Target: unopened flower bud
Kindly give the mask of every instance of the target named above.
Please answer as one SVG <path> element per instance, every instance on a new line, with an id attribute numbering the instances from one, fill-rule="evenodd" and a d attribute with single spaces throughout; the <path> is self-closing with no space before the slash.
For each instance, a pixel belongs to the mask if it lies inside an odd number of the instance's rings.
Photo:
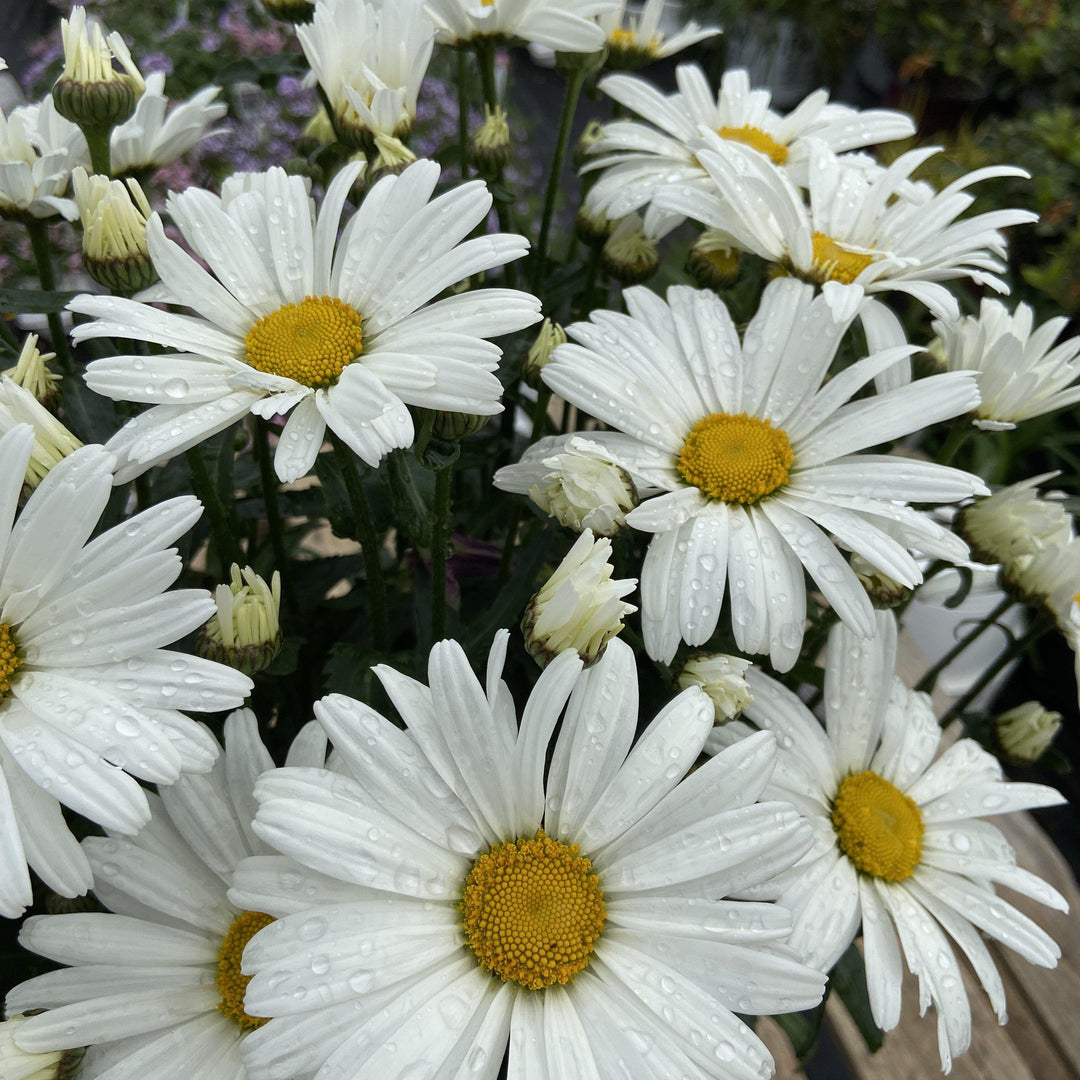
<path id="1" fill-rule="evenodd" d="M 72 189 L 83 227 L 82 248 L 83 264 L 90 276 L 115 294 L 129 296 L 152 285 L 159 278 L 148 253 L 146 227 L 152 210 L 138 182 L 129 178 L 126 183 L 99 175 L 89 176 L 80 165 L 72 172 Z"/>
<path id="2" fill-rule="evenodd" d="M 873 606 L 879 609 L 890 609 L 902 603 L 910 594 L 912 590 L 882 572 L 867 560 L 857 553 L 851 553 L 850 566 L 865 590 Z"/>
<path id="3" fill-rule="evenodd" d="M 604 244 L 611 235 L 616 225 L 616 220 L 611 218 L 602 210 L 589 205 L 588 198 L 585 203 L 581 206 L 577 213 L 574 226 L 576 234 L 581 241 L 591 247 L 597 247 Z"/>
<path id="4" fill-rule="evenodd" d="M 687 269 L 700 287 L 715 290 L 727 289 L 733 286 L 738 278 L 741 254 L 734 246 L 729 235 L 717 229 L 707 229 L 697 239 L 691 247 L 687 257 Z"/>
<path id="5" fill-rule="evenodd" d="M 230 666 L 250 676 L 264 670 L 273 660 L 281 648 L 282 634 L 279 623 L 280 597 L 280 573 L 275 571 L 269 585 L 250 567 L 241 568 L 232 564 L 230 584 L 219 585 L 215 591 L 217 611 L 199 631 L 196 644 L 199 655 Z"/>
<path id="6" fill-rule="evenodd" d="M 530 349 L 522 366 L 522 378 L 532 388 L 537 389 L 541 386 L 540 372 L 549 361 L 555 348 L 567 341 L 567 336 L 563 327 L 549 318 L 545 318 L 537 337 Z"/>
<path id="7" fill-rule="evenodd" d="M 315 4 L 309 0 L 260 0 L 262 6 L 268 15 L 279 20 L 296 24 L 304 24 L 310 22 L 314 15 Z"/>
<path id="8" fill-rule="evenodd" d="M 590 530 L 585 530 L 547 582 L 530 600 L 521 625 L 527 650 L 542 667 L 568 648 L 575 650 L 587 666 L 601 656 L 608 641 L 622 630 L 624 617 L 637 609 L 621 599 L 636 587 L 636 579 L 612 579 L 611 544 L 607 538 L 595 539 Z"/>
<path id="9" fill-rule="evenodd" d="M 145 83 L 121 35 L 115 32 L 106 35 L 97 21 L 88 28 L 85 7 L 75 6 L 69 19 L 60 20 L 64 54 L 64 71 L 53 86 L 52 97 L 58 113 L 85 130 L 108 131 L 131 116 L 139 97 L 145 89 Z M 113 66 L 114 57 L 124 70 L 118 72 Z"/>
<path id="10" fill-rule="evenodd" d="M 63 376 L 50 370 L 46 363 L 55 358 L 55 353 L 40 353 L 37 347 L 38 335 L 30 333 L 25 340 L 15 366 L 3 373 L 13 382 L 27 391 L 42 405 L 51 412 L 55 412 L 60 400 L 60 384 Z"/>
<path id="11" fill-rule="evenodd" d="M 659 265 L 659 253 L 655 242 L 644 230 L 641 217 L 636 213 L 631 213 L 620 220 L 603 246 L 601 253 L 601 265 L 608 274 L 624 285 L 641 284 L 654 274 Z"/>
<path id="12" fill-rule="evenodd" d="M 592 148 L 604 137 L 604 127 L 602 123 L 596 120 L 592 120 L 587 123 L 572 152 L 573 165 L 579 170 L 589 160 Z"/>
<path id="13" fill-rule="evenodd" d="M 52 468 L 83 444 L 28 391 L 5 375 L 0 380 L 0 434 L 4 434 L 18 424 L 29 423 L 34 431 L 34 440 L 23 483 L 22 498 L 26 499 Z"/>
<path id="14" fill-rule="evenodd" d="M 994 722 L 994 732 L 997 743 L 1004 757 L 1015 764 L 1028 765 L 1035 763 L 1051 745 L 1061 725 L 1061 713 L 1047 710 L 1037 701 L 1028 701 L 999 715 Z"/>
<path id="15" fill-rule="evenodd" d="M 484 428 L 491 416 L 457 412 L 435 411 L 433 420 L 432 433 L 438 438 L 454 441 L 458 441 L 476 434 Z"/>
<path id="16" fill-rule="evenodd" d="M 745 678 L 745 673 L 750 665 L 749 660 L 725 654 L 698 653 L 689 657 L 676 677 L 675 682 L 680 691 L 692 686 L 699 686 L 707 695 L 715 706 L 715 723 L 722 724 L 734 719 L 752 702 L 753 698 Z"/>
<path id="17" fill-rule="evenodd" d="M 540 480 L 528 487 L 528 494 L 534 503 L 565 526 L 579 532 L 590 530 L 599 535 L 610 537 L 616 535 L 626 527 L 626 515 L 638 505 L 639 500 L 634 482 L 626 471 L 611 459 L 601 446 L 579 437 L 569 439 L 564 452 L 543 459 L 542 464 L 547 471 Z"/>
<path id="18" fill-rule="evenodd" d="M 485 175 L 494 175 L 510 161 L 512 154 L 512 146 L 506 112 L 497 105 L 493 111 L 485 104 L 485 119 L 480 128 L 470 138 L 470 153 L 480 172 Z"/>
<path id="19" fill-rule="evenodd" d="M 555 51 L 555 68 L 566 76 L 575 72 L 593 73 L 598 71 L 602 68 L 607 57 L 607 49 L 605 45 L 591 52 L 569 52 Z"/>
<path id="20" fill-rule="evenodd" d="M 22 1051 L 16 1042 L 19 1031 L 31 1016 L 19 1013 L 0 1023 L 0 1076 L 7 1080 L 71 1080 L 77 1075 L 83 1059 L 85 1048 L 43 1052 Z"/>

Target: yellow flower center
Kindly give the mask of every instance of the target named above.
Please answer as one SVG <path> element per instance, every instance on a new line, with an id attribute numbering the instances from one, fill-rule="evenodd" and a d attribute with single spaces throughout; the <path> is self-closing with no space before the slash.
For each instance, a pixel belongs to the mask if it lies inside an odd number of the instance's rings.
<path id="1" fill-rule="evenodd" d="M 275 920 L 270 915 L 251 911 L 243 911 L 233 922 L 225 936 L 218 954 L 216 983 L 221 999 L 217 1007 L 218 1011 L 237 1022 L 242 1030 L 252 1030 L 266 1024 L 270 1018 L 249 1016 L 244 1010 L 244 996 L 251 977 L 241 974 L 241 960 L 244 949 L 253 935 Z"/>
<path id="2" fill-rule="evenodd" d="M 687 483 L 697 487 L 711 498 L 729 503 L 751 504 L 770 494 L 787 482 L 794 455 L 785 431 L 772 427 L 771 422 L 744 414 L 713 413 L 699 421 L 691 430 L 677 459 L 677 470 Z"/>
<path id="3" fill-rule="evenodd" d="M 714 130 L 723 138 L 742 143 L 769 157 L 774 164 L 781 165 L 785 163 L 789 155 L 788 148 L 774 139 L 765 131 L 750 125 L 737 127 L 724 126 Z"/>
<path id="4" fill-rule="evenodd" d="M 831 819 L 841 849 L 860 872 L 891 882 L 899 882 L 911 877 L 920 862 L 924 827 L 920 810 L 914 801 L 876 773 L 868 770 L 850 775 L 843 780 L 834 799 Z"/>
<path id="5" fill-rule="evenodd" d="M 8 623 L 1 623 L 0 628 L 0 699 L 7 697 L 11 692 L 11 679 L 21 666 L 23 661 L 19 655 L 18 644 Z"/>
<path id="6" fill-rule="evenodd" d="M 821 232 L 813 232 L 812 237 L 813 259 L 814 272 L 819 283 L 832 279 L 847 284 L 854 282 L 861 272 L 874 261 L 875 255 L 849 251 L 833 238 Z"/>
<path id="7" fill-rule="evenodd" d="M 578 845 L 567 845 L 547 837 L 541 829 L 534 838 L 501 843 L 477 859 L 467 878 L 461 903 L 466 938 L 480 965 L 506 981 L 510 980 L 535 991 L 556 983 L 564 984 L 588 965 L 595 941 L 605 926 L 606 910 L 598 880 L 588 859 L 579 855 Z"/>
<path id="8" fill-rule="evenodd" d="M 345 367 L 362 352 L 362 319 L 358 312 L 338 298 L 327 296 L 309 296 L 297 304 L 287 304 L 256 322 L 247 333 L 245 340 L 246 360 L 249 365 L 262 372 L 289 378 L 312 388 L 326 387 L 334 384 Z"/>

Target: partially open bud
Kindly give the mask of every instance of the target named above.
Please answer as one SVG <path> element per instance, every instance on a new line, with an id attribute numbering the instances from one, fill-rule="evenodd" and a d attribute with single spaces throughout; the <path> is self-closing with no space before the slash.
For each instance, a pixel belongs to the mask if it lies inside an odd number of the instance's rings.
<path id="1" fill-rule="evenodd" d="M 641 217 L 636 213 L 631 213 L 619 221 L 601 251 L 601 265 L 608 274 L 624 285 L 641 284 L 654 274 L 659 265 L 659 253 L 655 242 L 644 230 Z"/>
<path id="2" fill-rule="evenodd" d="M 275 571 L 269 585 L 250 567 L 240 568 L 233 563 L 230 583 L 217 586 L 215 591 L 216 613 L 199 631 L 196 644 L 199 655 L 230 666 L 250 676 L 264 670 L 273 660 L 281 648 L 282 634 L 279 623 L 280 599 L 280 573 Z"/>
<path id="3" fill-rule="evenodd" d="M 81 128 L 106 131 L 128 119 L 146 85 L 121 35 L 115 32 L 105 34 L 96 20 L 88 29 L 85 8 L 77 6 L 72 9 L 70 19 L 61 19 L 64 56 L 64 71 L 53 86 L 52 97 L 58 112 Z M 119 72 L 112 66 L 115 58 L 124 70 Z"/>
<path id="4" fill-rule="evenodd" d="M 521 625 L 527 650 L 542 667 L 568 648 L 575 650 L 587 666 L 601 656 L 608 641 L 622 630 L 624 617 L 638 609 L 621 598 L 635 590 L 636 579 L 612 579 L 611 544 L 607 538 L 595 540 L 591 531 L 585 530 L 547 582 L 530 600 Z"/>
<path id="5" fill-rule="evenodd" d="M 549 318 L 545 318 L 537 337 L 530 349 L 522 366 L 522 378 L 532 388 L 537 389 L 541 386 L 540 372 L 549 361 L 555 348 L 567 342 L 567 336 L 563 327 Z"/>
<path id="6" fill-rule="evenodd" d="M 17 384 L 5 375 L 0 380 L 0 434 L 4 434 L 18 424 L 28 422 L 34 429 L 34 441 L 23 484 L 22 497 L 25 501 L 52 468 L 83 444 L 27 390 Z"/>
<path id="7" fill-rule="evenodd" d="M 47 1052 L 30 1052 L 21 1050 L 15 1042 L 19 1031 L 29 1018 L 28 1014 L 18 1014 L 0 1023 L 0 1076 L 7 1080 L 71 1080 L 78 1074 L 86 1048 L 81 1048 Z"/>
<path id="8" fill-rule="evenodd" d="M 383 175 L 399 173 L 416 159 L 415 155 L 399 138 L 380 132 L 374 135 L 373 142 L 376 154 L 368 174 L 369 183 L 373 183 Z"/>
<path id="9" fill-rule="evenodd" d="M 899 605 L 911 594 L 911 589 L 886 575 L 857 553 L 851 553 L 850 566 L 865 590 L 873 606 L 879 609 L 890 609 Z"/>
<path id="10" fill-rule="evenodd" d="M 572 152 L 572 157 L 575 168 L 579 169 L 589 160 L 592 148 L 604 137 L 604 127 L 602 123 L 596 120 L 592 120 L 587 123 Z"/>
<path id="11" fill-rule="evenodd" d="M 260 0 L 262 7 L 271 17 L 295 24 L 302 24 L 310 22 L 313 18 L 315 6 L 311 0 Z"/>
<path id="12" fill-rule="evenodd" d="M 597 247 L 603 244 L 611 235 L 616 225 L 616 220 L 611 218 L 602 210 L 590 206 L 587 199 L 577 212 L 574 226 L 576 234 L 581 241 L 591 247 Z"/>
<path id="13" fill-rule="evenodd" d="M 995 738 L 1002 754 L 1007 760 L 1020 765 L 1030 765 L 1035 763 L 1051 745 L 1061 725 L 1062 714 L 1047 710 L 1037 701 L 1028 701 L 999 715 L 994 722 Z"/>
<path id="14" fill-rule="evenodd" d="M 480 128 L 470 138 L 470 154 L 481 173 L 485 175 L 494 175 L 510 161 L 512 154 L 512 146 L 506 112 L 497 105 L 493 111 L 485 104 L 485 119 Z"/>
<path id="15" fill-rule="evenodd" d="M 151 209 L 143 191 L 133 178 L 124 182 L 97 175 L 89 176 L 80 165 L 72 173 L 73 194 L 83 227 L 82 248 L 83 264 L 90 276 L 115 294 L 129 296 L 157 282 L 158 276 L 148 253 L 146 228 Z"/>
<path id="16" fill-rule="evenodd" d="M 691 247 L 687 257 L 687 269 L 700 287 L 717 290 L 727 289 L 737 283 L 741 254 L 733 245 L 731 237 L 721 230 L 707 229 L 697 239 Z"/>
<path id="17" fill-rule="evenodd" d="M 15 366 L 3 373 L 13 382 L 27 391 L 42 405 L 51 412 L 55 412 L 60 400 L 60 384 L 63 376 L 50 370 L 46 363 L 56 357 L 54 353 L 40 353 L 37 347 L 38 335 L 30 333 L 25 340 Z"/>
<path id="18" fill-rule="evenodd" d="M 546 474 L 527 491 L 534 503 L 565 526 L 579 532 L 590 530 L 601 536 L 613 537 L 626 527 L 626 515 L 638 505 L 638 495 L 633 481 L 627 472 L 610 458 L 601 446 L 581 438 L 570 438 L 564 452 L 543 459 L 542 464 L 547 470 Z"/>
<path id="19" fill-rule="evenodd" d="M 750 664 L 749 660 L 725 654 L 697 653 L 688 658 L 674 680 L 679 690 L 698 685 L 707 695 L 715 706 L 715 723 L 722 724 L 734 719 L 754 700 L 744 676 Z"/>

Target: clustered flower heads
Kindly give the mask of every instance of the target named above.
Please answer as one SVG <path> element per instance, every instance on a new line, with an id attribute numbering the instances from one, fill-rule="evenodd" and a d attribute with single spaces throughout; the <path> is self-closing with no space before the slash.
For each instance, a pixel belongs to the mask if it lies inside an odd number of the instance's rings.
<path id="1" fill-rule="evenodd" d="M 1019 423 L 1080 403 L 1080 338 L 1057 343 L 1066 321 L 984 299 L 978 315 L 961 315 L 959 285 L 1007 291 L 1005 229 L 1034 220 L 1022 209 L 970 214 L 973 186 L 1026 172 L 991 164 L 938 189 L 915 173 L 937 150 L 907 149 L 886 166 L 868 148 L 915 134 L 908 115 L 842 106 L 819 89 L 785 113 L 739 69 L 712 83 L 697 63 L 679 64 L 673 94 L 626 73 L 719 33 L 693 23 L 672 29 L 662 0 L 263 0 L 266 10 L 290 21 L 319 101 L 296 155 L 165 195 L 155 170 L 193 148 L 227 113 L 214 85 L 171 103 L 160 72 L 143 79 L 127 43 L 77 6 L 62 24 L 65 69 L 49 97 L 0 116 L 0 215 L 28 231 L 47 293 L 49 220 L 77 222 L 92 289 L 71 299 L 70 348 L 54 303 L 45 305 L 54 358 L 31 333 L 0 383 L 0 917 L 21 918 L 20 945 L 61 965 L 9 989 L 0 1030 L 0 1080 L 275 1080 L 450 1078 L 769 1080 L 775 1064 L 746 1017 L 818 1009 L 835 964 L 863 966 L 873 1021 L 886 1032 L 899 1024 L 905 964 L 936 1013 L 942 1069 L 970 1045 L 972 1023 L 957 947 L 1005 1022 L 1005 990 L 983 936 L 1046 968 L 1061 955 L 1050 935 L 996 892 L 1000 886 L 1058 911 L 1067 904 L 987 818 L 1064 801 L 1052 787 L 1006 781 L 1001 764 L 1046 761 L 1063 717 L 1032 700 L 992 717 L 970 712 L 977 686 L 951 708 L 981 740 L 945 737 L 928 697 L 897 678 L 899 620 L 930 565 L 939 582 L 977 565 L 1035 613 L 1029 637 L 1056 628 L 1080 656 L 1080 542 L 1066 501 L 1035 490 L 1051 473 L 989 491 L 960 438 L 1006 440 Z M 575 98 L 589 71 L 619 117 L 588 129 L 574 160 L 583 178 L 572 246 L 553 213 L 566 177 L 551 173 L 536 240 L 494 224 L 520 220 L 530 130 L 514 111 L 504 58 L 520 45 L 556 51 L 568 98 L 555 159 L 565 158 Z M 448 47 L 467 76 L 458 133 L 425 158 L 420 139 L 432 55 Z M 934 317 L 936 373 L 912 370 Z M 483 91 L 484 122 L 469 137 L 472 82 Z M 698 283 L 652 290 L 679 265 Z"/>

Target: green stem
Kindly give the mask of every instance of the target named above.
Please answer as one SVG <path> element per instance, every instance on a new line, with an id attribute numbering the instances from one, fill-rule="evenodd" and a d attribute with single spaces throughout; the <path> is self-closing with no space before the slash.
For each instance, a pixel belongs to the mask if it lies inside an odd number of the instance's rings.
<path id="1" fill-rule="evenodd" d="M 381 561 L 382 544 L 375 528 L 369 503 L 363 489 L 353 452 L 332 430 L 330 436 L 345 484 L 364 561 L 367 581 L 373 643 L 376 650 L 382 652 L 388 651 L 390 645 L 385 585 Z"/>
<path id="2" fill-rule="evenodd" d="M 1013 605 L 1014 600 L 1006 595 L 995 608 L 970 631 L 959 639 L 953 647 L 947 652 L 931 667 L 927 670 L 915 687 L 917 691 L 931 693 L 940 674 L 987 629 L 996 625 L 1005 612 Z"/>
<path id="3" fill-rule="evenodd" d="M 586 75 L 585 71 L 575 71 L 568 72 L 565 94 L 552 167 L 548 179 L 538 242 L 534 256 L 532 279 L 532 293 L 539 293 L 543 287 L 546 269 L 545 265 L 552 217 L 560 179 L 579 97 Z"/>
<path id="4" fill-rule="evenodd" d="M 457 55 L 458 136 L 459 143 L 461 176 L 463 180 L 467 180 L 469 175 L 468 162 L 468 57 L 466 51 L 459 47 Z"/>
<path id="5" fill-rule="evenodd" d="M 82 128 L 88 146 L 93 172 L 111 178 L 110 128 Z"/>
<path id="6" fill-rule="evenodd" d="M 56 290 L 56 282 L 46 222 L 42 219 L 28 222 L 27 229 L 36 263 L 41 286 L 44 291 L 51 292 Z M 64 373 L 68 375 L 74 375 L 75 369 L 60 316 L 58 312 L 48 312 L 47 318 L 53 350 L 57 355 Z"/>
<path id="7" fill-rule="evenodd" d="M 1033 644 L 1053 628 L 1053 622 L 1040 615 L 1029 629 L 1022 635 L 1013 639 L 1010 644 L 980 676 L 973 686 L 953 704 L 941 718 L 940 725 L 944 729 L 954 720 L 961 716 L 975 699 L 998 675 L 1005 667 L 1024 652 Z"/>
<path id="8" fill-rule="evenodd" d="M 523 510 L 522 500 L 518 497 L 513 506 L 504 543 L 494 591 L 496 595 L 501 592 L 509 577 L 515 545 L 516 535 L 521 521 Z"/>
<path id="9" fill-rule="evenodd" d="M 189 466 L 193 488 L 208 513 L 215 541 L 225 573 L 232 562 L 242 567 L 246 561 L 238 541 L 231 528 L 227 512 L 219 496 L 215 485 L 201 457 L 198 447 L 187 450 L 185 455 Z"/>
<path id="10" fill-rule="evenodd" d="M 435 473 L 435 514 L 432 528 L 431 547 L 432 597 L 431 609 L 433 641 L 441 641 L 446 635 L 446 553 L 451 524 L 451 487 L 453 468 L 452 462 Z"/>
<path id="11" fill-rule="evenodd" d="M 553 392 L 544 384 L 538 391 L 533 414 L 532 432 L 529 444 L 531 445 L 540 439 L 543 435 L 548 417 L 547 412 Z"/>
<path id="12" fill-rule="evenodd" d="M 945 443 L 937 460 L 939 464 L 946 465 L 950 464 L 957 452 L 972 430 L 972 425 L 961 418 L 953 421 Z"/>
<path id="13" fill-rule="evenodd" d="M 259 417 L 253 439 L 260 472 L 261 487 L 272 548 L 274 553 L 275 567 L 280 571 L 284 596 L 290 611 L 297 611 L 296 595 L 293 586 L 290 564 L 284 538 L 284 529 L 278 499 L 278 480 L 274 470 L 269 439 L 271 429 L 267 421 Z"/>

